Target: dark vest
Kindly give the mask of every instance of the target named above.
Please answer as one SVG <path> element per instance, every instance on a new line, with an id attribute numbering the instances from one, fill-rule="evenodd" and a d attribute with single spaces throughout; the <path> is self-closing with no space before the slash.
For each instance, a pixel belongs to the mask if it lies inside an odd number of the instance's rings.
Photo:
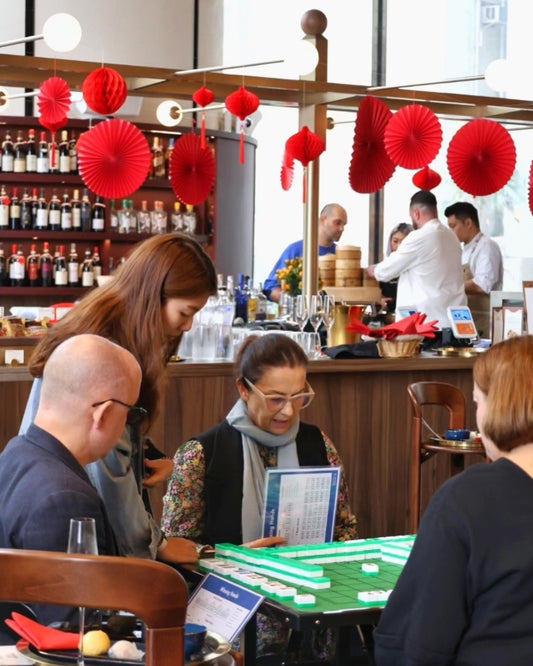
<path id="1" fill-rule="evenodd" d="M 227 542 L 237 544 L 242 544 L 242 500 L 243 458 L 241 434 L 225 420 L 223 422 L 196 438 L 203 445 L 205 460 L 204 490 L 206 506 L 205 515 L 205 529 L 201 543 L 212 544 Z M 317 426 L 301 423 L 296 439 L 297 453 L 300 466 L 329 466 L 324 439 Z"/>

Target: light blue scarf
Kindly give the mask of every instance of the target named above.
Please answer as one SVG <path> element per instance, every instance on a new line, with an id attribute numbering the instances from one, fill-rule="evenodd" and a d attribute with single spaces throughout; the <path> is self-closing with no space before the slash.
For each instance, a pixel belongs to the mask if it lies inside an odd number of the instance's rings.
<path id="1" fill-rule="evenodd" d="M 282 435 L 276 435 L 262 430 L 251 421 L 246 404 L 243 400 L 239 399 L 226 417 L 228 423 L 241 433 L 243 450 L 243 463 L 242 534 L 245 543 L 262 537 L 262 528 L 265 494 L 265 468 L 257 447 L 258 443 L 265 446 L 277 448 L 277 468 L 298 468 L 299 464 L 295 439 L 299 428 L 299 418 L 293 425 L 288 432 Z"/>

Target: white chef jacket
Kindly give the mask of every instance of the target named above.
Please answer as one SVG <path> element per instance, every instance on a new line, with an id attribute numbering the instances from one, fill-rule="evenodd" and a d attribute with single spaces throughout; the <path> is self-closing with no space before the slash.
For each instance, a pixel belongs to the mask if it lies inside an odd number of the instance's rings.
<path id="1" fill-rule="evenodd" d="M 497 243 L 480 232 L 468 243 L 464 245 L 462 255 L 462 265 L 469 264 L 470 270 L 472 274 L 474 283 L 482 289 L 487 295 L 493 290 L 501 290 L 503 279 L 503 261 L 501 251 Z"/>
<path id="2" fill-rule="evenodd" d="M 450 323 L 446 309 L 451 306 L 465 306 L 467 302 L 463 281 L 461 259 L 461 246 L 455 234 L 436 218 L 427 222 L 419 229 L 412 231 L 402 242 L 397 251 L 393 252 L 385 259 L 375 266 L 375 276 L 378 281 L 388 281 L 399 276 L 397 299 L 397 309 L 403 306 L 415 306 L 419 312 L 425 313 L 428 321 L 437 320 L 439 328 L 450 328 Z"/>

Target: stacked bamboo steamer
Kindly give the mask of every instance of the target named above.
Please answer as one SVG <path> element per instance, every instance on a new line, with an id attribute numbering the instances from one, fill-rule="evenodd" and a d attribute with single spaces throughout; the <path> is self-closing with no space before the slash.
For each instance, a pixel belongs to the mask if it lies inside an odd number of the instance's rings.
<path id="1" fill-rule="evenodd" d="M 362 285 L 362 273 L 360 265 L 361 257 L 361 249 L 355 246 L 346 245 L 342 246 L 337 246 L 335 257 L 335 287 L 357 287 Z"/>
<path id="2" fill-rule="evenodd" d="M 318 265 L 319 280 L 321 288 L 330 287 L 335 286 L 335 272 L 336 258 L 335 254 L 328 254 L 319 256 Z"/>

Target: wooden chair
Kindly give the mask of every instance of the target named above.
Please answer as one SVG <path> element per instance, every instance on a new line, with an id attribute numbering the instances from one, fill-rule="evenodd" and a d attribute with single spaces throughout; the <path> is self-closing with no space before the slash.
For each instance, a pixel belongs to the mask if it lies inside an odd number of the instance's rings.
<path id="1" fill-rule="evenodd" d="M 447 429 L 465 429 L 465 398 L 460 389 L 450 384 L 439 382 L 417 382 L 409 385 L 407 389 L 413 411 L 412 434 L 411 483 L 409 530 L 413 534 L 417 532 L 420 518 L 421 475 L 421 467 L 423 463 L 438 452 L 450 454 L 450 474 L 454 475 L 464 469 L 464 456 L 471 454 L 485 455 L 484 446 L 480 443 L 474 443 L 459 447 L 425 438 L 423 434 L 423 407 L 427 405 L 437 405 L 447 409 L 449 416 Z"/>
<path id="2" fill-rule="evenodd" d="M 28 550 L 0 549 L 0 600 L 71 606 L 79 606 L 130 611 L 146 623 L 146 666 L 178 666 L 184 664 L 184 627 L 188 593 L 186 583 L 180 574 L 170 566 L 154 561 L 134 558 L 82 555 Z"/>

